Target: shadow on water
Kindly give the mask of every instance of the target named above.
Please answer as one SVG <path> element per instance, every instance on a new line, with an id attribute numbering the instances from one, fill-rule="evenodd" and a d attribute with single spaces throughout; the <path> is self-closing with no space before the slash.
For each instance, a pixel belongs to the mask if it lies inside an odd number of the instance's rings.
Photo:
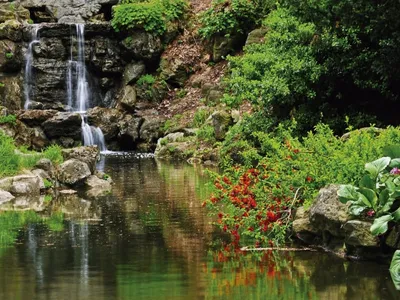
<path id="1" fill-rule="evenodd" d="M 124 155 L 107 155 L 98 166 L 114 179 L 113 193 L 96 199 L 81 198 L 73 194 L 53 200 L 41 214 L 46 216 L 45 221 L 26 218 L 22 220 L 1 222 L 12 212 L 0 212 L 0 225 L 9 224 L 6 232 L 13 232 L 12 240 L 18 238 L 14 246 L 0 248 L 0 299 L 213 299 L 396 299 L 399 295 L 393 288 L 387 267 L 373 263 L 354 263 L 341 260 L 324 253 L 310 252 L 271 252 L 244 255 L 215 250 L 210 246 L 218 235 L 210 224 L 210 220 L 201 205 L 202 201 L 209 193 L 205 185 L 207 176 L 202 168 L 180 163 L 162 163 L 150 158 L 141 158 Z"/>

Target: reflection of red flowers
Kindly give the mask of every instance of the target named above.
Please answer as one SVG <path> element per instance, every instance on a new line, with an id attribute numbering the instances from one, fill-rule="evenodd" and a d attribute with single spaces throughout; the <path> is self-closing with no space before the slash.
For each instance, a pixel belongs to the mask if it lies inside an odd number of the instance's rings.
<path id="1" fill-rule="evenodd" d="M 222 213 L 218 213 L 218 218 L 222 219 L 223 218 L 223 214 Z"/>

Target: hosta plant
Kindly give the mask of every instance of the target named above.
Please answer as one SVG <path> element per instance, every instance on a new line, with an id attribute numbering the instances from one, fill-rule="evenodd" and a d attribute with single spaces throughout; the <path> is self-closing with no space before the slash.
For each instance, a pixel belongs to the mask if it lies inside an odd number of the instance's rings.
<path id="1" fill-rule="evenodd" d="M 377 235 L 384 234 L 388 229 L 389 222 L 393 221 L 400 222 L 400 159 L 386 156 L 365 165 L 366 175 L 360 180 L 359 187 L 348 185 L 341 185 L 338 191 L 339 200 L 343 203 L 349 203 L 349 213 L 355 216 L 375 217 L 371 230 L 372 234 Z"/>

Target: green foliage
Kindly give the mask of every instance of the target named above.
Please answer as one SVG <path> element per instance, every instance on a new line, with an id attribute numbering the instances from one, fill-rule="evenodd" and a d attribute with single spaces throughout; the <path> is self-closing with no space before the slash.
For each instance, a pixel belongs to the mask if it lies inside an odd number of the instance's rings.
<path id="1" fill-rule="evenodd" d="M 25 153 L 21 152 L 14 144 L 14 142 L 12 138 L 4 134 L 0 131 L 0 178 L 6 176 L 11 176 L 16 174 L 23 169 L 29 169 L 33 167 L 39 159 L 43 158 L 47 158 L 53 161 L 52 162 L 57 164 L 61 163 L 63 159 L 60 146 L 56 145 L 49 146 L 45 151 L 41 153 L 29 151 L 23 148 L 22 149 Z"/>
<path id="2" fill-rule="evenodd" d="M 186 0 L 150 0 L 146 1 L 128 0 L 120 2 L 123 4 L 113 7 L 113 17 L 111 24 L 115 31 L 134 29 L 143 29 L 147 31 L 161 36 L 166 30 L 168 22 L 178 19 L 185 11 L 187 4 Z"/>
<path id="3" fill-rule="evenodd" d="M 60 164 L 63 162 L 62 149 L 59 145 L 55 144 L 49 146 L 44 150 L 43 155 L 43 157 L 48 159 L 52 161 L 52 162 L 56 164 Z"/>
<path id="4" fill-rule="evenodd" d="M 208 39 L 218 34 L 222 36 L 236 34 L 244 34 L 251 30 L 260 20 L 275 5 L 275 1 L 267 0 L 214 0 L 211 8 L 204 12 L 201 18 L 202 27 L 199 29 L 199 33 L 203 38 Z"/>
<path id="5" fill-rule="evenodd" d="M 5 87 L 5 84 L 2 82 L 0 82 L 0 87 Z"/>
<path id="6" fill-rule="evenodd" d="M 53 183 L 47 179 L 45 177 L 43 180 L 45 188 L 48 189 L 53 187 Z"/>
<path id="7" fill-rule="evenodd" d="M 195 113 L 193 117 L 193 120 L 191 126 L 195 128 L 201 127 L 205 122 L 207 120 L 211 113 L 210 112 L 207 108 L 199 108 Z"/>
<path id="8" fill-rule="evenodd" d="M 372 194 L 371 183 L 366 180 L 361 172 L 366 161 L 373 161 L 382 156 L 387 146 L 400 143 L 400 128 L 389 127 L 378 134 L 372 129 L 352 132 L 347 140 L 339 139 L 328 126 L 320 124 L 302 140 L 292 134 L 296 126 L 287 128 L 280 124 L 273 133 L 257 132 L 252 133 L 253 143 L 235 137 L 230 136 L 230 152 L 225 152 L 226 144 L 221 153 L 225 163 L 223 175 L 216 177 L 219 184 L 214 191 L 214 197 L 206 203 L 213 214 L 223 213 L 220 225 L 222 229 L 227 225 L 229 230 L 246 237 L 247 241 L 267 243 L 269 239 L 280 243 L 286 239 L 286 231 L 291 223 L 291 215 L 287 210 L 292 209 L 300 205 L 310 206 L 314 200 L 320 188 L 332 183 L 339 184 L 357 184 L 361 179 L 364 184 L 361 190 L 347 189 L 346 194 L 349 199 L 361 199 L 364 206 L 379 207 L 382 197 Z M 269 212 L 276 214 L 273 224 L 265 230 L 257 216 L 259 213 L 263 217 Z M 372 174 L 381 169 L 384 164 L 378 161 L 367 167 Z M 241 206 L 250 202 L 249 196 L 255 201 L 256 206 L 247 209 Z M 244 186 L 242 181 L 245 176 L 249 176 L 250 169 L 252 174 L 250 184 Z M 236 188 L 240 202 L 239 206 L 237 199 L 232 199 L 232 193 Z M 241 165 L 234 165 L 234 161 L 239 161 Z M 278 211 L 286 213 L 277 214 Z M 238 228 L 231 227 L 238 225 Z"/>
<path id="9" fill-rule="evenodd" d="M 148 85 L 153 85 L 156 81 L 155 77 L 153 75 L 149 74 L 144 74 L 146 75 L 142 75 L 137 81 L 137 85 L 141 86 Z"/>
<path id="10" fill-rule="evenodd" d="M 204 124 L 204 125 L 200 127 L 196 133 L 197 139 L 205 142 L 209 144 L 213 144 L 216 142 L 214 128 L 212 125 L 208 124 Z"/>
<path id="11" fill-rule="evenodd" d="M 365 169 L 366 173 L 359 182 L 359 187 L 348 185 L 342 185 L 338 191 L 339 200 L 343 203 L 350 202 L 349 211 L 352 215 L 359 216 L 366 212 L 366 216 L 375 217 L 371 230 L 372 234 L 377 235 L 384 234 L 388 229 L 388 225 L 390 221 L 400 222 L 400 211 L 399 207 L 400 193 L 400 162 L 400 158 L 383 157 L 365 165 Z"/>
<path id="12" fill-rule="evenodd" d="M 29 222 L 36 222 L 40 220 L 40 219 L 36 213 L 32 211 L 19 212 L 9 211 L 0 212 L 0 247 L 9 246 L 14 243 L 16 239 L 18 234 L 17 229 L 23 226 Z"/>
<path id="13" fill-rule="evenodd" d="M 390 267 L 390 272 L 392 279 L 393 283 L 394 283 L 397 290 L 400 290 L 400 250 L 396 250 L 393 256 Z"/>
<path id="14" fill-rule="evenodd" d="M 14 56 L 15 55 L 11 52 L 7 52 L 6 51 L 5 56 L 7 59 L 12 59 Z"/>
<path id="15" fill-rule="evenodd" d="M 10 124 L 15 125 L 16 123 L 16 116 L 14 115 L 9 115 L 5 116 L 0 116 L 0 124 Z"/>
<path id="16" fill-rule="evenodd" d="M 227 79 L 228 93 L 223 99 L 228 105 L 236 106 L 247 100 L 251 102 L 257 111 L 263 112 L 265 118 L 271 119 L 273 127 L 280 122 L 295 118 L 299 124 L 299 132 L 303 134 L 321 121 L 328 124 L 337 132 L 344 132 L 342 115 L 347 114 L 357 128 L 381 123 L 388 124 L 399 123 L 395 112 L 399 106 L 396 100 L 400 92 L 399 56 L 393 53 L 400 47 L 400 38 L 397 33 L 400 29 L 400 21 L 394 12 L 400 8 L 400 3 L 393 0 L 384 4 L 367 1 L 320 1 L 308 0 L 304 1 L 284 0 L 276 10 L 270 13 L 263 23 L 268 30 L 263 43 L 246 46 L 244 56 L 230 58 L 230 74 Z M 392 107 L 390 111 L 381 107 Z"/>

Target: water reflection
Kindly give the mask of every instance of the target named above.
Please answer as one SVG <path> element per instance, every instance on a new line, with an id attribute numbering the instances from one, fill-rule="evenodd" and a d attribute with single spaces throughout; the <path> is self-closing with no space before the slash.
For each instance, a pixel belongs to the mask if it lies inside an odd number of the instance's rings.
<path id="1" fill-rule="evenodd" d="M 202 199 L 209 193 L 203 184 L 208 180 L 203 170 L 183 164 L 170 164 L 157 162 L 153 159 L 141 159 L 116 156 L 107 156 L 103 163 L 104 171 L 112 176 L 115 182 L 112 194 L 89 200 L 76 195 L 65 196 L 52 201 L 43 213 L 53 216 L 45 223 L 29 223 L 20 231 L 17 245 L 0 252 L 0 299 L 217 299 L 396 299 L 399 295 L 393 288 L 386 266 L 345 262 L 326 254 L 291 252 L 270 252 L 251 255 L 236 254 L 219 249 L 212 251 L 210 246 L 218 235 L 211 226 L 205 212 L 201 207 Z M 64 213 L 63 220 L 57 215 L 60 211 Z"/>

